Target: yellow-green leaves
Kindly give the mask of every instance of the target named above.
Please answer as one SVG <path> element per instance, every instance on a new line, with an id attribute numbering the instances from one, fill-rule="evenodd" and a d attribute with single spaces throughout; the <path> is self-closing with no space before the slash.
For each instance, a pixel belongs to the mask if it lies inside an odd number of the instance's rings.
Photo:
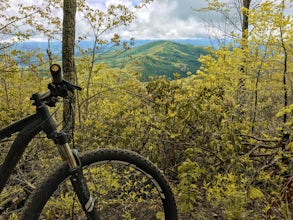
<path id="1" fill-rule="evenodd" d="M 264 195 L 260 189 L 256 188 L 251 186 L 249 189 L 249 193 L 248 195 L 250 199 L 260 199 L 264 197 Z"/>

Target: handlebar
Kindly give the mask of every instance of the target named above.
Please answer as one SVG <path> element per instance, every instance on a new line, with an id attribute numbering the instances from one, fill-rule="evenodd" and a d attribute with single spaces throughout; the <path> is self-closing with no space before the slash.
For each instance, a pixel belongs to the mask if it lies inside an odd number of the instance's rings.
<path id="1" fill-rule="evenodd" d="M 61 83 L 63 79 L 62 76 L 61 69 L 60 65 L 56 64 L 52 64 L 50 67 L 50 70 L 52 77 L 53 80 L 51 81 L 55 84 Z"/>
<path id="2" fill-rule="evenodd" d="M 59 64 L 53 64 L 50 66 L 50 70 L 52 77 L 52 84 L 56 87 L 62 88 L 66 90 L 68 90 L 72 92 L 76 89 L 77 90 L 81 90 L 82 88 L 62 78 L 61 68 Z M 61 95 L 60 95 L 58 96 L 65 97 Z"/>
<path id="3" fill-rule="evenodd" d="M 63 79 L 60 65 L 56 64 L 52 64 L 50 67 L 50 71 L 52 76 L 52 83 L 49 83 L 48 86 L 49 91 L 39 96 L 37 96 L 34 94 L 31 98 L 31 100 L 35 100 L 34 105 L 38 106 L 42 104 L 43 103 L 51 107 L 55 106 L 55 105 L 58 101 L 58 97 L 63 97 L 63 98 L 68 96 L 68 92 L 69 90 L 72 94 L 75 90 L 81 90 L 82 88 L 64 79 Z"/>

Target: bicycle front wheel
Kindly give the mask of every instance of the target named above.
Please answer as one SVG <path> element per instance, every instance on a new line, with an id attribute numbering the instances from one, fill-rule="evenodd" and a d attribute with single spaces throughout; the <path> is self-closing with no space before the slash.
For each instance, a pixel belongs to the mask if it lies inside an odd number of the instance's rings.
<path id="1" fill-rule="evenodd" d="M 101 219 L 114 220 L 128 219 L 145 220 L 162 219 L 177 220 L 177 212 L 175 200 L 171 188 L 163 174 L 152 163 L 136 153 L 127 150 L 111 149 L 102 149 L 95 151 L 86 153 L 79 158 L 81 162 L 86 180 L 92 196 L 96 199 L 95 205 Z M 23 219 L 86 219 L 77 197 L 71 185 L 69 178 L 70 177 L 69 170 L 67 165 L 62 165 L 59 169 L 44 182 L 29 198 L 23 212 Z"/>

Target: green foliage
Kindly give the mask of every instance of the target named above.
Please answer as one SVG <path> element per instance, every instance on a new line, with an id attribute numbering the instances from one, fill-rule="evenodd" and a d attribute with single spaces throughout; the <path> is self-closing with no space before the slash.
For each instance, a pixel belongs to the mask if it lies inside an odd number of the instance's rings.
<path id="1" fill-rule="evenodd" d="M 149 81 L 150 76 L 159 76 L 163 75 L 170 79 L 174 79 L 173 73 L 178 73 L 182 77 L 186 77 L 188 72 L 196 72 L 199 68 L 201 64 L 198 60 L 199 56 L 207 54 L 207 51 L 201 47 L 197 47 L 189 45 L 181 44 L 169 41 L 156 41 L 140 46 L 138 46 L 130 50 L 125 52 L 118 55 L 113 55 L 110 59 L 108 54 L 105 54 L 106 58 L 104 60 L 102 55 L 101 57 L 101 61 L 107 63 L 112 67 L 119 68 L 130 68 L 139 73 L 142 81 Z"/>
<path id="2" fill-rule="evenodd" d="M 145 69 L 149 75 L 163 72 L 167 77 L 158 77 L 148 82 L 140 82 L 135 64 L 128 63 L 124 68 L 113 68 L 105 63 L 94 63 L 92 58 L 85 54 L 77 59 L 77 83 L 84 88 L 77 96 L 77 121 L 75 137 L 75 144 L 80 151 L 103 147 L 116 147 L 134 150 L 151 159 L 162 169 L 173 185 L 182 219 L 209 219 L 213 218 L 232 219 L 292 219 L 292 164 L 293 159 L 292 136 L 292 85 L 293 79 L 291 75 L 292 69 L 292 16 L 285 16 L 281 5 L 277 5 L 272 1 L 267 1 L 250 11 L 250 28 L 249 39 L 246 50 L 238 47 L 240 41 L 217 50 L 211 50 L 208 54 L 195 48 L 167 42 L 157 42 L 128 51 L 116 57 L 116 61 L 124 62 L 127 56 L 136 62 L 145 63 Z M 0 96 L 0 128 L 34 111 L 29 102 L 29 95 L 45 88 L 49 79 L 38 74 L 38 70 L 44 68 L 41 55 L 38 67 L 31 66 L 30 72 L 22 71 L 9 56 L 5 54 L 0 64 L 1 69 L 10 70 L 1 72 L 0 80 L 1 85 Z M 19 172 L 0 199 L 6 200 L 7 194 L 22 190 L 13 181 L 22 186 L 36 179 L 38 171 L 51 169 L 46 161 L 57 156 L 52 143 L 37 139 L 31 144 L 35 147 L 25 155 L 25 161 L 33 171 L 25 173 Z M 174 81 L 169 80 L 174 72 L 164 66 L 172 64 L 187 73 L 189 62 L 194 62 L 199 53 L 201 66 L 196 75 L 189 74 L 181 79 L 177 74 Z M 239 79 L 245 79 L 244 89 L 246 100 L 244 108 L 240 110 Z M 7 151 L 8 143 L 1 141 L 1 162 Z M 225 6 L 214 0 L 214 8 L 225 14 Z M 69 196 L 65 194 L 59 202 L 67 201 Z M 163 56 L 166 65 L 162 65 L 159 56 Z M 33 163 L 35 159 L 43 163 L 39 166 Z M 113 43 L 119 42 L 119 36 L 113 38 Z M 115 66 L 122 67 L 122 64 L 113 62 Z M 58 210 L 51 210 L 55 216 Z M 245 75 L 240 67 L 245 67 Z M 110 185 L 114 186 L 118 183 L 114 181 Z M 45 151 L 39 154 L 39 148 Z M 12 55 L 18 55 L 15 50 Z M 186 54 L 193 54 L 192 58 Z M 62 118 L 56 114 L 57 119 Z M 18 54 L 24 59 L 23 54 Z"/>
<path id="3" fill-rule="evenodd" d="M 159 78 L 147 83 L 142 83 L 137 80 L 135 73 L 118 69 L 112 69 L 103 64 L 98 64 L 94 68 L 88 92 L 84 90 L 78 94 L 77 123 L 75 139 L 75 144 L 80 151 L 103 147 L 119 147 L 131 149 L 143 154 L 159 165 L 173 184 L 177 196 L 178 206 L 183 219 L 209 219 L 212 215 L 230 219 L 235 218 L 239 219 L 244 218 L 252 219 L 261 216 L 290 216 L 290 202 L 279 207 L 274 207 L 272 201 L 280 196 L 287 177 L 291 173 L 290 166 L 292 159 L 292 150 L 281 153 L 274 154 L 274 141 L 271 145 L 273 150 L 258 147 L 262 142 L 254 139 L 248 139 L 242 136 L 248 131 L 249 123 L 239 123 L 237 116 L 237 107 L 236 102 L 231 95 L 231 89 L 220 83 L 211 84 L 209 80 L 203 81 L 202 76 L 192 75 L 186 78 L 170 81 L 164 78 Z M 10 106 L 20 103 L 25 108 L 15 108 L 15 112 L 8 110 L 5 101 L 1 102 L 3 111 L 9 112 L 10 116 L 1 115 L 3 126 L 34 110 L 29 107 L 29 94 L 39 89 L 33 86 L 38 79 L 40 83 L 40 89 L 45 88 L 46 79 L 28 75 L 14 74 L 1 79 L 8 82 L 9 100 L 19 100 L 15 102 L 7 102 Z M 78 84 L 85 88 L 88 80 L 86 59 L 78 62 Z M 23 83 L 22 90 L 28 96 L 24 100 L 19 98 L 18 87 Z M 42 143 L 54 158 L 55 150 L 47 142 Z M 256 155 L 271 153 L 266 163 L 266 157 Z M 44 155 L 40 155 L 44 163 L 44 167 L 48 166 Z M 37 171 L 33 175 L 37 174 L 40 167 L 30 165 Z M 5 100 L 5 93 L 2 89 L 1 99 Z M 285 149 L 291 149 L 289 144 Z M 8 146 L 1 143 L 1 147 Z"/>
<path id="4" fill-rule="evenodd" d="M 178 169 L 178 177 L 180 181 L 178 185 L 179 197 L 179 208 L 182 212 L 183 213 L 190 218 L 200 218 L 200 214 L 197 211 L 195 205 L 200 207 L 201 203 L 204 199 L 200 192 L 200 190 L 201 186 L 197 184 L 202 178 L 203 180 L 203 175 L 206 173 L 204 169 L 200 168 L 200 167 L 196 162 L 192 161 L 188 159 L 182 163 Z"/>
<path id="5" fill-rule="evenodd" d="M 30 105 L 30 100 L 29 102 L 30 95 L 36 91 L 44 89 L 46 84 L 47 80 L 39 75 L 35 75 L 34 73 L 29 73 L 23 72 L 16 67 L 18 66 L 12 66 L 9 71 L 5 72 L 5 71 L 1 73 L 0 80 L 1 87 L 0 94 L 1 103 L 0 106 L 0 116 L 1 114 L 0 123 L 0 127 L 3 127 L 16 120 L 27 115 L 33 109 Z"/>
<path id="6" fill-rule="evenodd" d="M 207 199 L 213 206 L 217 208 L 217 210 L 221 210 L 224 214 L 224 219 L 246 219 L 244 210 L 246 203 L 246 190 L 245 188 L 246 184 L 246 180 L 242 179 L 238 180 L 238 177 L 232 174 L 233 173 L 229 173 L 223 175 L 219 174 L 215 176 L 215 179 L 212 185 L 206 184 L 207 192 Z"/>

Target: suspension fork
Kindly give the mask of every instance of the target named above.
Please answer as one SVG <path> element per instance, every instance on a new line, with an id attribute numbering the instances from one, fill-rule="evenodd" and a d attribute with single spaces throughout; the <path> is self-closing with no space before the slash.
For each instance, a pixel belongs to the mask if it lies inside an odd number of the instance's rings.
<path id="1" fill-rule="evenodd" d="M 79 200 L 88 219 L 93 220 L 97 220 L 101 219 L 99 218 L 98 213 L 95 207 L 95 202 L 93 198 L 90 194 L 85 178 L 83 174 L 82 166 L 78 156 L 77 151 L 72 151 L 68 143 L 65 132 L 62 131 L 58 132 L 56 131 L 52 138 L 57 145 L 58 147 L 59 152 L 63 160 L 67 162 L 69 166 L 71 175 L 70 180 L 76 193 Z"/>

